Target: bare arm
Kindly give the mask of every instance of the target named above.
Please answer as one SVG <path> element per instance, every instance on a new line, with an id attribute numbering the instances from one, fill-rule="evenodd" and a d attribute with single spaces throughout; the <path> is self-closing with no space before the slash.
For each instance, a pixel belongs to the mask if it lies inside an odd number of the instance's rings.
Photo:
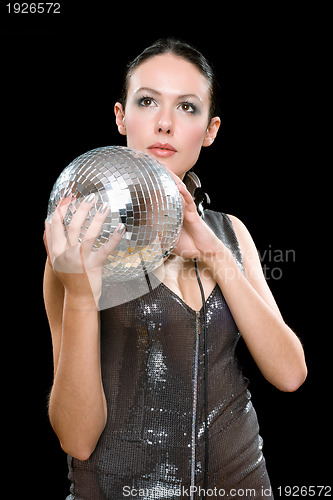
<path id="1" fill-rule="evenodd" d="M 222 290 L 235 321 L 257 365 L 267 380 L 281 390 L 286 391 L 294 391 L 304 382 L 307 372 L 302 345 L 295 333 L 287 326 L 282 317 L 264 277 L 256 248 L 245 226 L 236 217 L 231 217 L 242 251 L 245 277 L 240 271 L 230 252 L 224 248 L 219 250 L 210 261 L 215 276 Z"/>
<path id="2" fill-rule="evenodd" d="M 238 219 L 231 217 L 241 247 L 244 261 L 245 277 L 238 267 L 231 253 L 215 235 L 198 215 L 191 196 L 183 185 L 179 183 L 179 189 L 184 199 L 184 225 L 181 237 L 176 247 L 177 252 L 188 258 L 198 258 L 204 265 L 208 267 L 218 283 L 222 291 L 237 325 L 255 361 L 265 378 L 282 391 L 294 391 L 304 382 L 307 372 L 302 345 L 293 331 L 287 326 L 282 317 L 263 275 L 255 246 L 245 226 Z"/>
<path id="3" fill-rule="evenodd" d="M 87 460 L 94 449 L 105 426 L 107 415 L 106 401 L 102 383 L 100 359 L 100 346 L 99 315 L 96 304 L 100 292 L 101 278 L 101 264 L 109 251 L 117 245 L 122 236 L 119 232 L 111 237 L 109 247 L 104 248 L 102 254 L 88 252 L 90 245 L 82 251 L 79 245 L 70 244 L 67 240 L 77 241 L 75 231 L 80 230 L 81 226 L 80 222 L 85 219 L 86 213 L 90 206 L 83 203 L 73 225 L 73 233 L 66 238 L 63 232 L 61 211 L 55 215 L 51 226 L 46 227 L 48 251 L 51 256 L 45 267 L 44 284 L 45 304 L 52 336 L 54 365 L 54 380 L 49 403 L 49 414 L 50 420 L 64 451 L 81 460 Z M 94 242 L 106 215 L 98 214 L 91 226 L 90 236 Z M 96 260 L 88 271 L 87 269 L 90 257 Z M 84 268 L 79 269 L 84 255 Z M 72 267 L 74 272 L 69 272 Z"/>
<path id="4" fill-rule="evenodd" d="M 44 288 L 45 303 L 52 335 L 54 363 L 54 380 L 49 403 L 49 413 L 50 421 L 60 441 L 62 448 L 68 453 L 82 460 L 86 460 L 94 449 L 106 422 L 107 414 L 105 397 L 101 380 L 98 313 L 94 299 L 80 300 L 65 291 L 60 281 L 47 262 L 45 269 Z"/>

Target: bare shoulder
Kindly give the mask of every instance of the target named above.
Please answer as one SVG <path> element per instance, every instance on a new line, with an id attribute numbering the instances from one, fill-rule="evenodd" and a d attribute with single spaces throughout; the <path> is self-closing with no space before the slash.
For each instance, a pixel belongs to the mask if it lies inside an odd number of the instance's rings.
<path id="1" fill-rule="evenodd" d="M 257 250 L 254 242 L 250 233 L 245 225 L 241 220 L 234 216 L 228 214 L 228 216 L 231 221 L 238 241 L 242 252 L 243 259 L 253 258 L 255 257 L 259 259 Z"/>

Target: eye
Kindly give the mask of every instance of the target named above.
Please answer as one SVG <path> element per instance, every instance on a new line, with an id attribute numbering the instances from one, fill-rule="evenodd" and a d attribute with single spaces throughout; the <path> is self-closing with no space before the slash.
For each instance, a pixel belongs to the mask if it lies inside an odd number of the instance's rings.
<path id="1" fill-rule="evenodd" d="M 156 106 L 156 103 L 154 99 L 148 96 L 143 96 L 138 100 L 138 104 L 143 107 L 151 107 Z"/>
<path id="2" fill-rule="evenodd" d="M 178 109 L 179 109 L 187 113 L 196 113 L 197 111 L 197 107 L 193 104 L 189 102 L 185 101 L 186 102 L 183 102 L 178 105 Z"/>

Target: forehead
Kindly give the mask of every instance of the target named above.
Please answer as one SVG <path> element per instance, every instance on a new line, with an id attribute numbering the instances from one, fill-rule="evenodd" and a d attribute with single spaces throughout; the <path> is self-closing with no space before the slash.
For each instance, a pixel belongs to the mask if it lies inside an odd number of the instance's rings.
<path id="1" fill-rule="evenodd" d="M 128 93 L 135 93 L 139 88 L 144 87 L 152 88 L 157 91 L 163 94 L 181 95 L 192 94 L 196 94 L 204 102 L 209 102 L 210 95 L 209 88 L 209 81 L 199 70 L 195 65 L 181 57 L 176 56 L 172 54 L 161 54 L 153 57 L 144 62 L 134 70 L 129 82 Z"/>

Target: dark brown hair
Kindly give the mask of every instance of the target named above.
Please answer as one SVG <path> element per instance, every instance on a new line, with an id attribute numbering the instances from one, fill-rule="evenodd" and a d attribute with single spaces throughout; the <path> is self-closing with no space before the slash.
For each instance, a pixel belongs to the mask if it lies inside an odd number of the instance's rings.
<path id="1" fill-rule="evenodd" d="M 147 48 L 132 61 L 127 65 L 121 97 L 120 101 L 125 109 L 130 78 L 134 70 L 144 62 L 155 56 L 163 54 L 170 53 L 182 58 L 196 66 L 201 73 L 206 77 L 209 83 L 210 97 L 209 121 L 218 114 L 218 82 L 213 67 L 199 51 L 188 43 L 172 38 L 166 38 L 164 39 L 160 39 Z"/>

